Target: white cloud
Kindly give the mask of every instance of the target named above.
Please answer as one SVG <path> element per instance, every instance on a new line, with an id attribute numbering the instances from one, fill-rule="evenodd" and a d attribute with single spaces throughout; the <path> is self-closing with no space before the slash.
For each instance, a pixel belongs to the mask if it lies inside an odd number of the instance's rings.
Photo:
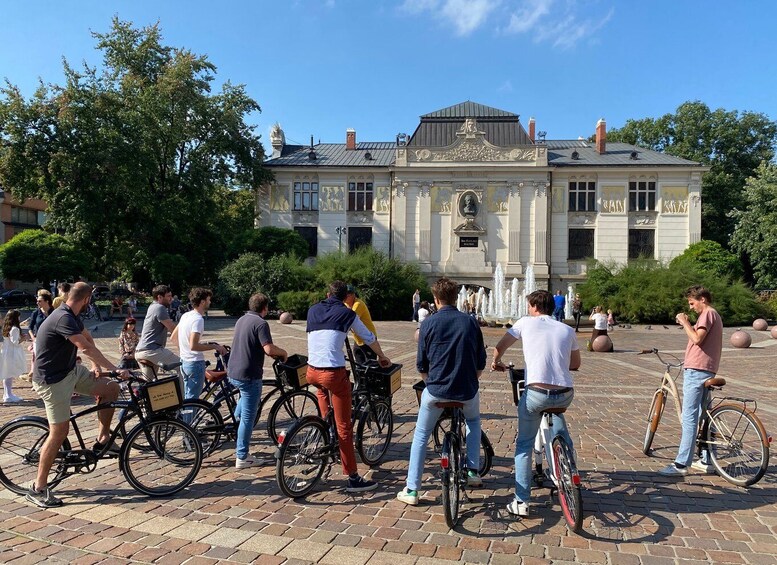
<path id="1" fill-rule="evenodd" d="M 510 80 L 507 80 L 503 83 L 497 88 L 497 92 L 504 93 L 508 93 L 513 92 L 513 86 Z"/>
<path id="2" fill-rule="evenodd" d="M 511 14 L 510 21 L 506 30 L 509 33 L 520 34 L 531 30 L 540 19 L 549 13 L 554 0 L 527 0 L 515 13 Z"/>
<path id="3" fill-rule="evenodd" d="M 535 43 L 549 43 L 553 46 L 563 49 L 569 49 L 585 38 L 590 37 L 607 24 L 614 14 L 614 7 L 602 16 L 590 15 L 584 18 L 581 14 L 591 14 L 594 10 L 590 5 L 582 6 L 591 3 L 580 0 L 566 0 L 560 7 L 558 0 L 523 0 L 518 9 L 511 14 L 510 21 L 504 32 L 508 34 L 528 34 Z"/>
<path id="4" fill-rule="evenodd" d="M 453 27 L 456 35 L 465 36 L 470 34 L 485 23 L 489 15 L 499 4 L 501 0 L 405 0 L 399 9 L 412 14 L 420 14 L 428 11 L 435 18 Z"/>

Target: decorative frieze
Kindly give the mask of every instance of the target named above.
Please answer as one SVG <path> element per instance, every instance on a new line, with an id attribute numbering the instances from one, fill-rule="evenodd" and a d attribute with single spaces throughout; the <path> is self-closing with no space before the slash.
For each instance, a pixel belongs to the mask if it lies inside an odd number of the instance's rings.
<path id="1" fill-rule="evenodd" d="M 390 206 L 391 192 L 390 187 L 386 186 L 376 186 L 375 209 L 376 214 L 388 214 L 390 211 Z"/>
<path id="2" fill-rule="evenodd" d="M 272 185 L 270 189 L 270 208 L 272 211 L 287 212 L 290 210 L 288 191 L 289 193 L 289 185 Z"/>
<path id="3" fill-rule="evenodd" d="M 620 185 L 615 186 L 603 186 L 601 189 L 601 211 L 605 214 L 621 214 L 625 213 L 625 187 Z"/>
<path id="4" fill-rule="evenodd" d="M 688 214 L 688 190 L 686 186 L 669 187 L 663 186 L 661 192 L 661 198 L 662 206 L 661 208 L 662 214 Z"/>
<path id="5" fill-rule="evenodd" d="M 568 219 L 568 224 L 571 226 L 588 226 L 596 224 L 596 213 L 591 213 L 579 212 L 577 213 L 570 213 Z"/>
<path id="6" fill-rule="evenodd" d="M 345 190 L 343 186 L 323 186 L 320 188 L 319 207 L 320 211 L 327 212 L 345 211 Z"/>

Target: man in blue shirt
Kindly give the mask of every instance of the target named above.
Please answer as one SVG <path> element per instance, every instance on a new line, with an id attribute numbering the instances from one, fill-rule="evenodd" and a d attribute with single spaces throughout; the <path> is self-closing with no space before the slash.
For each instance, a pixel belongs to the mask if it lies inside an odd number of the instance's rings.
<path id="1" fill-rule="evenodd" d="M 565 312 L 566 300 L 561 291 L 556 291 L 554 298 L 553 296 L 554 304 L 553 318 L 562 323 L 565 317 Z"/>
<path id="2" fill-rule="evenodd" d="M 417 357 L 417 369 L 427 385 L 422 394 L 414 436 L 412 442 L 406 488 L 398 493 L 397 499 L 410 505 L 417 505 L 428 439 L 443 409 L 436 407 L 437 402 L 455 401 L 464 403 L 463 412 L 467 426 L 467 436 L 478 439 L 466 442 L 469 473 L 468 485 L 472 487 L 483 485 L 478 473 L 480 447 L 479 378 L 485 366 L 486 354 L 482 333 L 476 319 L 455 308 L 459 286 L 451 279 L 441 278 L 431 287 L 438 313 L 425 319 L 420 328 Z"/>

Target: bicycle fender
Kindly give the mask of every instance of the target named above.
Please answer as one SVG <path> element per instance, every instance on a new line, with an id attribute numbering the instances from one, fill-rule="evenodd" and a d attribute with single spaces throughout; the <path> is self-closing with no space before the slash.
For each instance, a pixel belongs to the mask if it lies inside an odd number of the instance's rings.
<path id="1" fill-rule="evenodd" d="M 485 443 L 484 448 L 489 456 L 492 458 L 494 457 L 494 450 L 492 445 L 488 437 L 485 433 L 481 433 L 481 439 L 485 440 Z"/>
<path id="2" fill-rule="evenodd" d="M 46 418 L 38 416 L 20 416 L 6 423 L 0 428 L 0 432 L 8 426 L 22 421 L 29 422 L 38 422 L 48 427 L 49 425 L 48 421 Z"/>

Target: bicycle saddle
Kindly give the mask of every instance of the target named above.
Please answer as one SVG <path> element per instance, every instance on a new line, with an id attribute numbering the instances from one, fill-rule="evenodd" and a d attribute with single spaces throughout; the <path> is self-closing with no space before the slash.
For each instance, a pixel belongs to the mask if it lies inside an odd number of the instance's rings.
<path id="1" fill-rule="evenodd" d="M 542 411 L 543 413 L 550 414 L 561 414 L 565 412 L 566 412 L 567 408 L 565 407 L 557 407 L 553 408 L 549 408 Z"/>
<path id="2" fill-rule="evenodd" d="M 446 408 L 463 408 L 464 404 L 460 402 L 455 402 L 451 401 L 453 402 L 439 402 L 435 403 L 436 407 L 445 409 Z"/>
<path id="3" fill-rule="evenodd" d="M 212 383 L 218 382 L 226 378 L 227 371 L 212 371 L 206 370 L 206 380 Z"/>
<path id="4" fill-rule="evenodd" d="M 716 377 L 708 379 L 704 382 L 704 388 L 721 387 L 726 384 L 726 379 L 719 377 Z"/>

